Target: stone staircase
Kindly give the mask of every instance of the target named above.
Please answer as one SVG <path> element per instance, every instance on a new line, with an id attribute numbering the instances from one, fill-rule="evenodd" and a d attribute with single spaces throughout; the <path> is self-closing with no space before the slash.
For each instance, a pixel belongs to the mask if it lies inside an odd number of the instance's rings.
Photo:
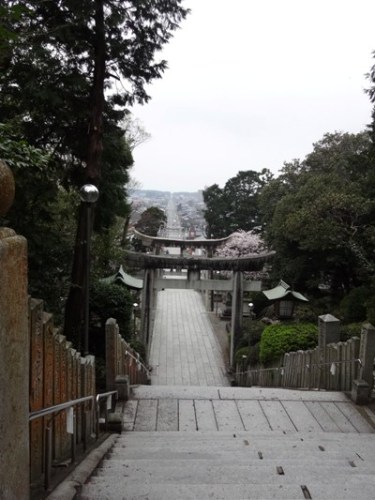
<path id="1" fill-rule="evenodd" d="M 134 398 L 125 405 L 124 430 L 111 450 L 82 489 L 79 498 L 83 500 L 125 500 L 252 499 L 375 499 L 375 419 L 367 408 L 355 407 L 343 393 L 255 388 L 172 387 L 142 386 L 135 390 Z"/>

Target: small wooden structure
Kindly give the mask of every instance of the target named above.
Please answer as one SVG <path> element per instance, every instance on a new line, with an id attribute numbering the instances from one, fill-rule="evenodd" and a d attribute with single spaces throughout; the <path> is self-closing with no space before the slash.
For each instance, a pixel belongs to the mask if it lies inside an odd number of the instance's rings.
<path id="1" fill-rule="evenodd" d="M 280 280 L 279 284 L 275 287 L 269 290 L 262 291 L 267 298 L 269 300 L 273 302 L 274 308 L 274 312 L 277 317 L 281 319 L 288 319 L 293 317 L 295 302 L 308 302 L 308 299 L 300 293 L 293 290 L 291 288 L 287 283 L 282 280 Z"/>

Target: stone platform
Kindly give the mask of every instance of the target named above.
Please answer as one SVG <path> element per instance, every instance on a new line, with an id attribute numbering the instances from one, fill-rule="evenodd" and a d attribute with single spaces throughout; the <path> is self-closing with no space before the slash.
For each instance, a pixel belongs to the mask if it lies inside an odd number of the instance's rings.
<path id="1" fill-rule="evenodd" d="M 127 403 L 123 423 L 125 431 L 95 473 L 83 487 L 80 500 L 192 500 L 215 499 L 219 500 L 262 499 L 350 499 L 373 500 L 375 488 L 375 461 L 374 416 L 368 409 L 356 407 L 343 393 L 254 388 L 174 387 L 141 386 L 135 389 L 134 398 Z"/>

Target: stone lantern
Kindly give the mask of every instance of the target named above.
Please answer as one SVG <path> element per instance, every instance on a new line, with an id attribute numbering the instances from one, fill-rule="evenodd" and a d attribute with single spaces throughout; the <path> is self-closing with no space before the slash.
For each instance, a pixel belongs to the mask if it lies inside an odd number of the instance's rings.
<path id="1" fill-rule="evenodd" d="M 279 284 L 275 287 L 269 290 L 262 291 L 267 298 L 269 300 L 273 302 L 274 310 L 275 315 L 280 319 L 289 319 L 293 317 L 295 302 L 308 302 L 308 299 L 300 293 L 293 290 L 291 288 L 287 283 L 282 280 L 280 280 Z"/>

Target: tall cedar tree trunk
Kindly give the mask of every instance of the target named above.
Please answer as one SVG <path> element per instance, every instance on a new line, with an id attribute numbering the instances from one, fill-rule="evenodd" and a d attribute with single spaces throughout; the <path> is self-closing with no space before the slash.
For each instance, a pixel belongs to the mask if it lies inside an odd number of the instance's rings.
<path id="1" fill-rule="evenodd" d="M 104 0 L 95 0 L 95 23 L 94 74 L 92 92 L 92 109 L 89 129 L 86 174 L 84 183 L 90 183 L 99 187 L 101 172 L 101 160 L 103 148 L 102 139 L 102 120 L 104 105 L 104 88 L 106 57 L 106 50 L 104 24 Z M 79 210 L 71 280 L 71 285 L 65 308 L 65 314 L 64 333 L 68 339 L 72 341 L 75 347 L 82 349 L 82 336 L 83 326 L 85 290 L 85 252 L 86 230 L 86 208 L 82 202 Z M 91 215 L 91 222 L 89 232 L 91 238 L 93 218 Z"/>

